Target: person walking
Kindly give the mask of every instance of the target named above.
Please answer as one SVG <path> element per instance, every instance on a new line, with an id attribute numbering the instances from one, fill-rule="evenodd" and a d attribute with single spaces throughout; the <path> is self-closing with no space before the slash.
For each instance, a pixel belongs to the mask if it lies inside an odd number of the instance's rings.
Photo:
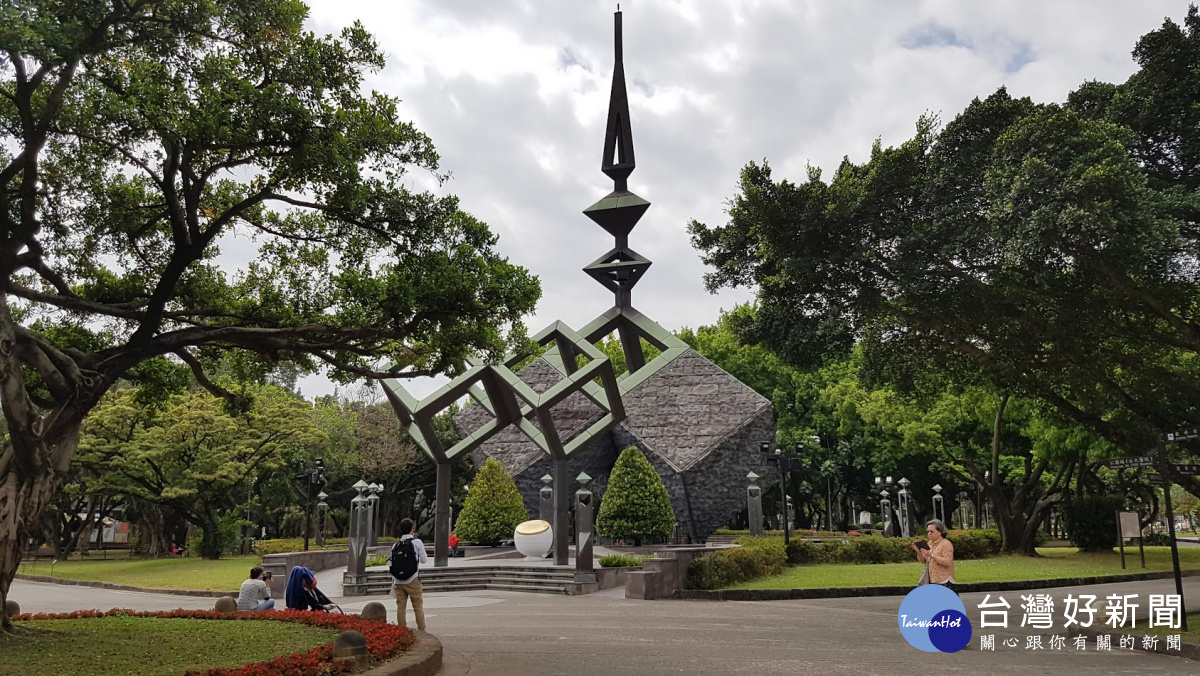
<path id="1" fill-rule="evenodd" d="M 923 548 L 915 543 L 909 545 L 916 552 L 918 561 L 926 564 L 918 585 L 929 583 L 943 585 L 953 590 L 955 582 L 954 553 L 953 545 L 946 536 L 947 531 L 944 523 L 940 520 L 935 519 L 927 522 L 926 531 L 928 540 Z"/>
<path id="2" fill-rule="evenodd" d="M 267 580 L 262 579 L 265 572 L 261 566 L 255 566 L 250 571 L 250 578 L 244 581 L 240 587 L 237 605 L 238 611 L 255 611 L 272 610 L 276 603 L 271 597 L 271 593 Z"/>
<path id="3" fill-rule="evenodd" d="M 414 522 L 406 517 L 399 524 L 401 537 L 392 547 L 389 565 L 389 571 L 392 577 L 397 606 L 397 624 L 406 628 L 407 601 L 411 599 L 418 630 L 425 631 L 426 625 L 423 604 L 422 584 L 419 578 L 419 564 L 428 562 L 424 544 L 413 535 Z"/>

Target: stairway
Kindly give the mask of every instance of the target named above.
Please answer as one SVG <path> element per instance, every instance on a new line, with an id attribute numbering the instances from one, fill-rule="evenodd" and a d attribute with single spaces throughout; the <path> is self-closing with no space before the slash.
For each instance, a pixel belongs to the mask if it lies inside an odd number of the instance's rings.
<path id="1" fill-rule="evenodd" d="M 503 590 L 535 593 L 562 594 L 568 593 L 567 587 L 574 584 L 573 567 L 524 566 L 496 565 L 447 568 L 424 568 L 419 572 L 424 592 L 436 592 L 478 590 Z M 367 569 L 367 583 L 365 593 L 369 595 L 391 594 L 392 578 L 386 569 Z"/>

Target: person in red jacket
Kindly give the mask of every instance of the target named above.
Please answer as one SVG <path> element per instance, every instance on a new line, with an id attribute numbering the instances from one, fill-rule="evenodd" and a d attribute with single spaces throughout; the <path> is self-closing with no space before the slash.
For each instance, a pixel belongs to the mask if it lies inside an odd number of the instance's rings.
<path id="1" fill-rule="evenodd" d="M 458 549 L 460 539 L 452 532 L 449 537 L 448 543 L 451 550 L 450 554 L 452 558 L 453 557 L 457 557 L 460 555 Z"/>

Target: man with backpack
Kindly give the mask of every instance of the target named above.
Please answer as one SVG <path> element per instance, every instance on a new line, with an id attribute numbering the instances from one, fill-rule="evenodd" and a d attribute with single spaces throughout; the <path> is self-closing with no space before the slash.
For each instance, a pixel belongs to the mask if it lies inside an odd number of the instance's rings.
<path id="1" fill-rule="evenodd" d="M 397 605 L 397 625 L 406 626 L 406 608 L 408 599 L 411 599 L 418 630 L 424 631 L 426 626 L 423 608 L 422 586 L 419 577 L 419 564 L 427 562 L 427 557 L 424 544 L 412 534 L 414 523 L 411 519 L 405 518 L 399 524 L 401 537 L 392 547 L 388 570 L 392 576 Z"/>

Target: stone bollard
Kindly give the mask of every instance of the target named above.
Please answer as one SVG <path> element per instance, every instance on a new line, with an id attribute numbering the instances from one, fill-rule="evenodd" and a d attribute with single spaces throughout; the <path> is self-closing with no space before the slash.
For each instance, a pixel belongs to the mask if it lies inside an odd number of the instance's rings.
<path id="1" fill-rule="evenodd" d="M 227 596 L 223 596 L 216 599 L 215 608 L 216 612 L 229 613 L 237 612 L 237 602 L 233 597 Z"/>
<path id="2" fill-rule="evenodd" d="M 345 660 L 353 660 L 357 669 L 363 670 L 369 668 L 369 657 L 365 637 L 359 632 L 351 630 L 340 633 L 334 641 L 332 649 L 332 657 L 334 661 Z"/>
<path id="3" fill-rule="evenodd" d="M 361 619 L 367 620 L 387 622 L 387 610 L 385 604 L 378 602 L 371 602 L 365 605 L 360 615 Z"/>
<path id="4" fill-rule="evenodd" d="M 5 605 L 5 610 L 6 616 L 10 618 L 21 613 L 21 607 L 17 602 L 11 599 L 7 599 Z"/>

